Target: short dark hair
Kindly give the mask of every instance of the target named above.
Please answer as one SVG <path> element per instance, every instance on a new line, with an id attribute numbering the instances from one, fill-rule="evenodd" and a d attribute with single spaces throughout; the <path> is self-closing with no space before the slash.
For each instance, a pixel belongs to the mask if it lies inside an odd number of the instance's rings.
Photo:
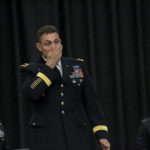
<path id="1" fill-rule="evenodd" d="M 58 31 L 55 26 L 51 25 L 46 25 L 42 26 L 42 27 L 38 29 L 37 34 L 37 42 L 40 42 L 41 39 L 40 39 L 43 34 L 56 33 L 60 34 L 58 32 Z"/>

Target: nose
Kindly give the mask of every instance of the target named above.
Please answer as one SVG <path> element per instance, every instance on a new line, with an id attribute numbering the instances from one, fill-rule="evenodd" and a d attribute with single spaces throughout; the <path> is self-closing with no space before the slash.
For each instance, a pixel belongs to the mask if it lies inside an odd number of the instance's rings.
<path id="1" fill-rule="evenodd" d="M 55 48 L 55 44 L 53 42 L 51 46 L 53 47 L 51 48 Z"/>

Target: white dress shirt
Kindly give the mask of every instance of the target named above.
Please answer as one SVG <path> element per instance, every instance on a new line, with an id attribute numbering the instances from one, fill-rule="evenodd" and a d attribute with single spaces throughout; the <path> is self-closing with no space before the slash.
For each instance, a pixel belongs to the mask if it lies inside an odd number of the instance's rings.
<path id="1" fill-rule="evenodd" d="M 60 71 L 61 77 L 63 76 L 63 73 L 61 60 L 59 60 L 58 64 L 56 66 L 59 71 Z"/>

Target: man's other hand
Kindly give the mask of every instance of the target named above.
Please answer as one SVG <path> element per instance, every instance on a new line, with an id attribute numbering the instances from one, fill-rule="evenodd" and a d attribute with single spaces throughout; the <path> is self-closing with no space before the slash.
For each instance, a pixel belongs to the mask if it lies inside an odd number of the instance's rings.
<path id="1" fill-rule="evenodd" d="M 110 144 L 107 139 L 100 139 L 99 142 L 102 149 L 103 150 L 110 150 Z"/>

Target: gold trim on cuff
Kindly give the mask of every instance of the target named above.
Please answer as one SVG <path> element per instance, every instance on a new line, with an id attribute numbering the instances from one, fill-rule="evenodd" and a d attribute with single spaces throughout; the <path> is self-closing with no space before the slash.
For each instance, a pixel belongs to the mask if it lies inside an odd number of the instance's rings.
<path id="1" fill-rule="evenodd" d="M 108 131 L 108 130 L 107 126 L 102 125 L 98 125 L 94 127 L 93 130 L 94 133 L 101 130 Z"/>
<path id="2" fill-rule="evenodd" d="M 50 86 L 52 83 L 50 79 L 44 74 L 40 72 L 35 76 L 42 78 L 41 79 L 48 85 L 46 86 Z"/>

